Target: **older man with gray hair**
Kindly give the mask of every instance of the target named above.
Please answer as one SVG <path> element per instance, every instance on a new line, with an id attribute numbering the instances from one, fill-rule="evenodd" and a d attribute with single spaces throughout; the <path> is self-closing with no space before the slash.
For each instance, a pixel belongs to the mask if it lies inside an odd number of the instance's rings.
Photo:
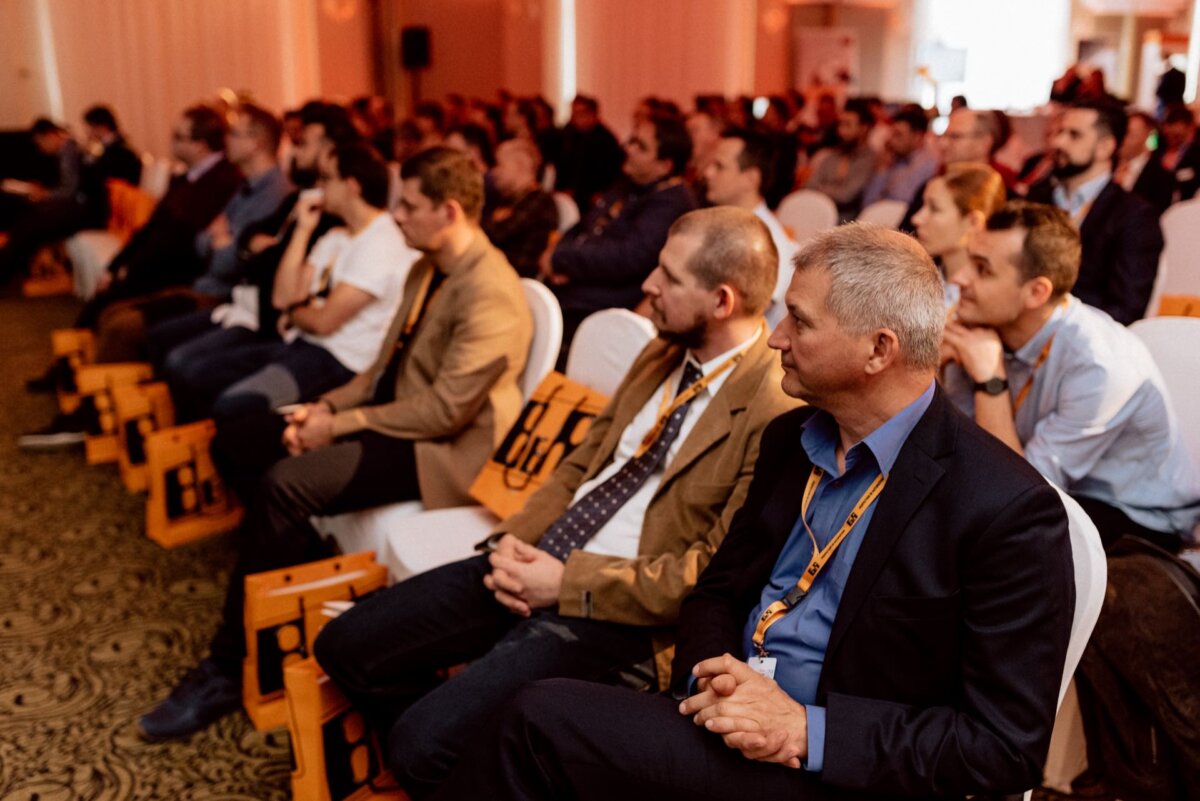
<path id="1" fill-rule="evenodd" d="M 784 391 L 810 405 L 779 416 L 766 430 L 746 502 L 681 612 L 671 686 L 675 699 L 562 679 L 538 682 L 518 692 L 505 714 L 497 740 L 456 773 L 435 798 L 558 798 L 684 799 L 709 798 L 875 799 L 977 797 L 1021 792 L 1040 782 L 1062 675 L 1074 602 L 1072 564 L 1065 511 L 1054 489 L 1014 453 L 954 410 L 936 385 L 943 293 L 932 261 L 910 237 L 871 227 L 850 224 L 821 235 L 801 251 L 786 299 L 789 312 L 768 341 L 781 355 Z"/>

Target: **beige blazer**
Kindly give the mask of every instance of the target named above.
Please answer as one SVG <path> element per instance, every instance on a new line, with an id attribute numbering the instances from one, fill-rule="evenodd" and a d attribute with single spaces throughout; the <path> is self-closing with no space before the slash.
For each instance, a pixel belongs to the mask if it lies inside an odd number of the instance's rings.
<path id="1" fill-rule="evenodd" d="M 725 536 L 733 516 L 745 498 L 759 450 L 759 439 L 765 426 L 779 414 L 800 404 L 782 393 L 779 357 L 768 348 L 764 331 L 713 398 L 668 466 L 647 510 L 643 523 L 638 556 L 632 560 L 575 550 L 566 561 L 558 608 L 560 615 L 655 627 L 674 626 L 683 600 Z M 583 442 L 560 463 L 548 481 L 528 499 L 522 511 L 497 525 L 496 533 L 511 533 L 532 545 L 567 508 L 579 485 L 599 473 L 611 460 L 623 432 L 683 357 L 684 349 L 657 338 L 642 351 L 608 405 L 593 422 Z M 664 680 L 669 674 L 671 631 L 658 630 L 655 637 L 659 676 Z"/>
<path id="2" fill-rule="evenodd" d="M 396 381 L 394 402 L 371 406 L 376 384 L 389 359 L 423 281 L 436 267 L 427 255 L 410 269 L 401 303 L 376 363 L 345 385 L 321 397 L 335 408 L 334 433 L 338 438 L 365 429 L 413 441 L 422 502 L 428 509 L 472 504 L 467 488 L 518 416 L 523 402 L 520 383 L 532 337 L 533 324 L 518 276 L 501 253 L 479 232 L 461 257 L 445 268 L 445 279 L 429 303 L 413 335 Z"/>

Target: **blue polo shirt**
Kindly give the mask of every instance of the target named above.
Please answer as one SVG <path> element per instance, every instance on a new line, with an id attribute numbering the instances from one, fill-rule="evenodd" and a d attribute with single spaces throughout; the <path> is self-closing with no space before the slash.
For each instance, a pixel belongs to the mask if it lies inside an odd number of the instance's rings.
<path id="1" fill-rule="evenodd" d="M 777 660 L 774 678 L 786 693 L 807 708 L 809 748 L 805 769 L 818 773 L 823 767 L 825 708 L 813 705 L 833 622 L 851 569 L 879 501 L 875 501 L 864 513 L 814 582 L 808 594 L 790 612 L 767 631 L 764 647 Z M 906 440 L 931 403 L 935 388 L 932 382 L 923 394 L 845 453 L 845 470 L 839 472 L 836 451 L 839 440 L 839 426 L 830 414 L 818 410 L 804 424 L 800 443 L 812 464 L 825 471 L 807 511 L 807 521 L 821 549 L 832 539 L 876 477 L 890 472 Z M 796 521 L 744 630 L 744 658 L 757 655 L 751 638 L 763 609 L 790 592 L 813 556 L 813 544 L 801 520 Z"/>

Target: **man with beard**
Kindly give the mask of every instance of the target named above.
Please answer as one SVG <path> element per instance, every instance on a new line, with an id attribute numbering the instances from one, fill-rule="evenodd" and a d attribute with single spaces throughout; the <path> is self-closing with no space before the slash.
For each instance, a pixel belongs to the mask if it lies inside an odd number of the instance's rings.
<path id="1" fill-rule="evenodd" d="M 635 665 L 651 662 L 662 680 L 667 676 L 669 636 L 681 603 L 725 535 L 733 515 L 745 499 L 763 428 L 793 403 L 782 393 L 780 365 L 770 356 L 762 316 L 775 283 L 777 255 L 766 227 L 749 210 L 720 207 L 692 212 L 673 223 L 655 269 L 643 283 L 661 336 L 643 350 L 583 441 L 518 513 L 500 524 L 479 549 L 490 552 L 408 579 L 358 605 L 325 627 L 315 646 L 316 658 L 343 691 L 370 716 L 388 742 L 387 761 L 401 784 L 416 798 L 433 790 L 459 759 L 471 759 L 470 736 L 488 732 L 502 706 L 527 682 L 550 677 L 571 677 L 612 682 Z M 468 661 L 470 666 L 441 684 L 435 670 Z"/>
<path id="2" fill-rule="evenodd" d="M 873 118 L 865 103 L 847 102 L 845 109 L 839 115 L 837 127 L 837 144 L 820 152 L 814 157 L 813 172 L 805 187 L 826 194 L 837 204 L 840 221 L 844 222 L 855 218 L 860 210 L 864 190 L 876 170 L 877 156 L 867 143 L 867 136 L 873 124 Z"/>
<path id="3" fill-rule="evenodd" d="M 1082 258 L 1073 294 L 1084 302 L 1108 313 L 1115 320 L 1126 325 L 1145 316 L 1155 280 L 1163 241 L 1155 209 L 1143 199 L 1123 189 L 1113 178 L 1113 161 L 1127 131 L 1127 120 L 1122 108 L 1103 102 L 1083 102 L 1072 105 L 1064 114 L 1060 129 L 1052 141 L 1055 163 L 1053 177 L 1030 189 L 1029 200 L 1052 204 L 1066 211 L 1081 234 Z"/>

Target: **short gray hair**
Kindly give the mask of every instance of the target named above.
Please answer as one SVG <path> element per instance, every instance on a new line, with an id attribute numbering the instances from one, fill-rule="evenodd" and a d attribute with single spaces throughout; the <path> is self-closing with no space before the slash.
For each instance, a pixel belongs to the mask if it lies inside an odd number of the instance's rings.
<path id="1" fill-rule="evenodd" d="M 906 364 L 915 369 L 936 369 L 939 363 L 939 350 L 945 318 L 944 291 L 937 269 L 925 249 L 911 237 L 896 231 L 861 223 L 850 223 L 817 235 L 795 257 L 796 271 L 825 268 L 831 272 L 831 284 L 826 307 L 843 328 L 856 336 L 884 328 L 896 333 Z"/>

